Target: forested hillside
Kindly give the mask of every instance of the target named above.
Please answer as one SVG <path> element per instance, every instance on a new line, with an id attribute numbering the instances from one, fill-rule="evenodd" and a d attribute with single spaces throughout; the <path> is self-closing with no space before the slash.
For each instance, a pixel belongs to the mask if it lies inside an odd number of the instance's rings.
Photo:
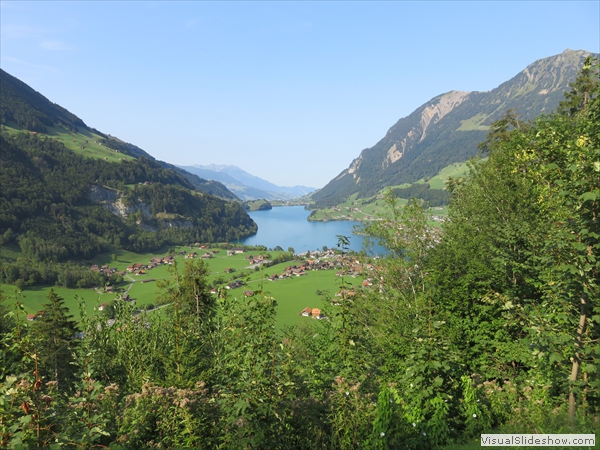
<path id="1" fill-rule="evenodd" d="M 5 71 L 0 70 L 1 103 L 0 108 L 1 133 L 0 208 L 0 275 L 2 282 L 15 283 L 21 287 L 38 284 L 57 284 L 70 287 L 100 286 L 106 280 L 89 270 L 87 262 L 96 254 L 116 247 L 139 252 L 157 249 L 165 244 L 184 244 L 197 241 L 233 240 L 256 232 L 256 225 L 238 202 L 225 200 L 239 200 L 220 183 L 204 180 L 173 165 L 158 161 L 138 147 L 89 127 L 78 117 L 48 99 Z"/>
<path id="2" fill-rule="evenodd" d="M 11 283 L 20 279 L 24 284 L 53 283 L 57 280 L 56 270 L 48 268 L 58 262 L 85 261 L 113 246 L 136 251 L 146 251 L 159 248 L 166 243 L 186 243 L 198 241 L 230 240 L 256 233 L 256 225 L 237 202 L 228 202 L 193 190 L 194 186 L 180 174 L 146 158 L 109 162 L 80 156 L 67 149 L 57 140 L 28 133 L 20 133 L 14 136 L 0 135 L 1 153 L 0 233 L 3 245 L 16 243 L 23 261 L 2 261 L 3 281 Z M 92 188 L 108 190 L 122 204 L 131 208 L 131 213 L 115 214 L 106 202 L 93 201 Z"/>
<path id="3" fill-rule="evenodd" d="M 87 127 L 83 121 L 60 106 L 50 102 L 40 94 L 0 68 L 0 90 L 2 94 L 2 100 L 0 104 L 0 123 L 14 122 L 20 127 L 37 132 L 47 132 L 49 127 L 59 124 L 70 130 L 77 130 L 77 127 Z"/>
<path id="4" fill-rule="evenodd" d="M 395 449 L 474 448 L 483 433 L 597 433 L 600 416 L 600 285 L 600 65 L 590 57 L 556 112 L 527 121 L 510 112 L 492 124 L 482 146 L 489 158 L 472 160 L 468 176 L 449 182 L 450 218 L 438 232 L 430 228 L 421 202 L 413 200 L 400 210 L 393 194 L 388 197 L 390 214 L 364 228 L 365 234 L 388 249 L 387 255 L 375 260 L 355 255 L 351 262 L 354 272 L 360 265 L 364 275 L 363 289 L 351 289 L 340 270 L 340 295 L 325 293 L 321 312 L 326 318 L 280 332 L 274 326 L 278 299 L 269 296 L 267 286 L 249 296 L 208 293 L 206 265 L 190 260 L 161 285 L 164 314 L 134 316 L 124 301 L 117 304 L 116 322 L 110 326 L 102 315 L 84 319 L 79 327 L 66 314 L 62 299 L 51 291 L 41 319 L 26 323 L 18 307 L 5 315 L 17 298 L 6 301 L 0 318 L 0 446 L 9 448 L 56 447 L 164 448 L 291 449 Z M 348 239 L 340 237 L 339 247 L 344 250 Z M 40 163 L 31 156 L 23 165 Z"/>

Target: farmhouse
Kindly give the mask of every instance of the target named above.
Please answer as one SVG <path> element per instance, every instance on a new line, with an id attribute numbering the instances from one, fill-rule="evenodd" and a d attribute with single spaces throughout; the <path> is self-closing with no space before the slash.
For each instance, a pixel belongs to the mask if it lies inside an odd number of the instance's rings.
<path id="1" fill-rule="evenodd" d="M 236 280 L 233 282 L 229 283 L 226 287 L 226 289 L 233 289 L 241 287 L 244 283 L 240 280 Z"/>
<path id="2" fill-rule="evenodd" d="M 318 308 L 313 308 L 311 312 L 312 317 L 318 319 L 322 319 L 323 317 L 323 316 L 320 309 Z"/>

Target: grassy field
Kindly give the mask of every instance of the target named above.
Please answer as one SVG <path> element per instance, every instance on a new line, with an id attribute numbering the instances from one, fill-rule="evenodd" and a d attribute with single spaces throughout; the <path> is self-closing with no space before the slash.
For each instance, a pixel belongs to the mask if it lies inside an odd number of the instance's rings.
<path id="1" fill-rule="evenodd" d="M 4 302 L 9 308 L 17 301 L 24 305 L 25 312 L 28 314 L 37 312 L 43 309 L 42 304 L 47 303 L 47 297 L 51 289 L 59 296 L 65 299 L 65 304 L 76 320 L 81 320 L 79 304 L 83 300 L 85 310 L 87 314 L 93 314 L 97 306 L 103 303 L 113 300 L 115 296 L 114 294 L 101 293 L 92 289 L 69 289 L 55 286 L 51 287 L 43 286 L 39 286 L 29 287 L 25 290 L 21 292 L 20 296 L 16 296 L 16 287 L 11 285 L 0 284 L 0 288 Z"/>
<path id="2" fill-rule="evenodd" d="M 437 175 L 433 177 L 427 182 L 431 189 L 445 189 L 447 182 L 450 177 L 456 178 L 460 177 L 464 177 L 468 172 L 468 168 L 466 163 L 455 163 L 442 169 Z M 420 183 L 425 183 L 424 179 L 422 179 L 417 182 Z"/>
<path id="3" fill-rule="evenodd" d="M 35 133 L 40 136 L 48 136 L 63 142 L 66 147 L 76 153 L 86 157 L 101 159 L 113 162 L 117 162 L 123 159 L 129 160 L 134 159 L 133 157 L 117 152 L 104 146 L 99 143 L 101 136 L 87 130 L 83 129 L 78 132 L 73 132 L 59 126 L 49 127 L 47 134 L 41 133 Z M 18 132 L 27 131 L 13 124 L 5 125 L 1 128 L 9 134 L 14 134 Z"/>
<path id="4" fill-rule="evenodd" d="M 259 270 L 249 268 L 247 258 L 250 254 L 257 256 L 259 252 L 250 252 L 228 256 L 226 249 L 193 249 L 200 255 L 206 251 L 217 250 L 213 258 L 206 260 L 210 270 L 209 280 L 211 284 L 217 276 L 228 281 L 239 278 L 248 283 L 245 287 L 226 291 L 230 296 L 241 298 L 244 290 L 261 291 L 275 298 L 278 303 L 277 323 L 278 327 L 297 324 L 304 320 L 312 320 L 299 314 L 305 307 L 322 308 L 324 302 L 317 291 L 327 292 L 332 298 L 339 291 L 341 280 L 335 274 L 336 270 L 318 271 L 311 271 L 305 276 L 279 280 L 274 282 L 267 279 L 270 275 L 283 272 L 284 268 L 296 262 L 287 262 Z M 105 293 L 98 289 L 69 289 L 53 286 L 43 286 L 27 287 L 17 299 L 15 286 L 8 285 L 0 285 L 5 303 L 10 306 L 16 301 L 23 304 L 26 313 L 35 313 L 43 308 L 42 304 L 47 303 L 47 297 L 51 289 L 64 299 L 66 305 L 76 320 L 80 320 L 79 304 L 82 300 L 86 314 L 92 314 L 100 304 L 114 300 L 118 295 L 128 289 L 128 295 L 135 300 L 136 307 L 141 308 L 151 303 L 156 305 L 159 292 L 156 281 L 171 277 L 170 266 L 161 265 L 142 275 L 126 274 L 122 283 L 115 287 L 117 292 Z M 162 252 L 137 254 L 131 252 L 115 250 L 111 253 L 99 254 L 92 262 L 96 264 L 106 264 L 121 270 L 137 262 L 146 264 L 153 257 L 166 255 L 167 247 Z M 359 286 L 362 278 L 346 277 L 345 282 Z M 177 255 L 176 260 L 181 272 L 185 260 L 183 255 Z M 175 247 L 175 252 L 190 251 L 190 247 Z M 269 252 L 273 258 L 283 252 Z M 234 269 L 234 273 L 225 273 L 226 268 Z M 113 255 L 117 255 L 117 260 L 113 260 Z"/>
<path id="5" fill-rule="evenodd" d="M 343 203 L 334 208 L 321 209 L 317 210 L 313 216 L 311 216 L 311 220 L 321 221 L 344 220 L 360 221 L 376 219 L 378 216 L 385 215 L 387 207 L 383 199 L 375 199 L 371 198 L 367 199 L 357 198 L 357 194 L 354 194 Z M 399 204 L 403 205 L 408 202 L 404 199 L 399 199 Z"/>
<path id="6" fill-rule="evenodd" d="M 335 269 L 325 271 L 310 271 L 308 275 L 275 281 L 264 281 L 262 285 L 265 293 L 276 299 L 278 307 L 277 314 L 277 326 L 294 325 L 304 321 L 315 320 L 309 317 L 304 317 L 299 314 L 306 307 L 322 309 L 325 305 L 322 297 L 317 294 L 317 290 L 324 291 L 332 298 L 340 289 L 341 278 L 335 276 Z M 344 282 L 359 286 L 363 279 L 346 277 Z M 262 284 L 259 280 L 248 284 L 249 289 Z"/>
<path id="7" fill-rule="evenodd" d="M 386 215 L 387 211 L 387 206 L 385 202 L 382 198 L 385 190 L 399 188 L 406 188 L 410 186 L 409 182 L 401 185 L 387 187 L 377 196 L 380 198 L 371 198 L 365 199 L 357 198 L 357 194 L 353 194 L 343 203 L 333 208 L 319 209 L 311 216 L 311 220 L 320 221 L 345 220 L 358 221 L 369 221 Z M 447 181 L 451 177 L 457 178 L 465 176 L 468 171 L 467 162 L 463 163 L 454 163 L 444 168 L 435 176 L 428 180 L 420 179 L 415 183 L 423 184 L 428 183 L 431 189 L 445 189 Z M 447 207 L 441 208 L 431 208 L 430 212 L 432 216 L 447 216 Z M 409 200 L 400 198 L 397 203 L 401 206 L 405 205 Z M 434 226 L 439 226 L 439 222 L 433 220 L 429 223 Z"/>

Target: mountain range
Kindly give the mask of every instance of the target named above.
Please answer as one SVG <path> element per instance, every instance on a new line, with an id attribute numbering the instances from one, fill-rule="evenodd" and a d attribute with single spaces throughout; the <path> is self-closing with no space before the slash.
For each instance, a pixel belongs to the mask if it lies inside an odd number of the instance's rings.
<path id="1" fill-rule="evenodd" d="M 204 179 L 217 181 L 223 184 L 231 191 L 240 198 L 244 200 L 266 199 L 267 200 L 288 200 L 304 196 L 309 194 L 315 190 L 315 188 L 304 186 L 295 186 L 291 187 L 279 186 L 251 174 L 233 165 L 222 165 L 212 164 L 206 165 L 178 166 L 181 168 Z"/>
<path id="2" fill-rule="evenodd" d="M 380 141 L 373 146 L 365 149 L 351 163 L 348 167 L 321 189 L 311 195 L 315 208 L 324 208 L 341 204 L 354 193 L 363 198 L 374 196 L 384 188 L 409 184 L 435 175 L 442 169 L 456 162 L 464 162 L 478 153 L 477 144 L 484 141 L 491 123 L 499 119 L 510 109 L 514 109 L 522 120 L 529 120 L 540 114 L 549 113 L 556 109 L 570 82 L 574 81 L 585 59 L 590 53 L 582 50 L 576 51 L 567 49 L 563 53 L 536 61 L 509 80 L 489 92 L 470 92 L 452 91 L 435 97 L 418 108 L 413 113 L 397 121 Z"/>

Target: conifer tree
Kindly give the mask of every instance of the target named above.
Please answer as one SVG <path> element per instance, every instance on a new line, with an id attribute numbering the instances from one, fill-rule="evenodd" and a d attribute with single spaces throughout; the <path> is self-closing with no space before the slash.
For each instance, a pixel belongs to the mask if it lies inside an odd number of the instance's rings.
<path id="1" fill-rule="evenodd" d="M 47 297 L 49 302 L 42 305 L 43 311 L 33 325 L 32 334 L 36 343 L 36 348 L 41 374 L 48 379 L 58 382 L 61 389 L 67 388 L 73 377 L 74 371 L 72 363 L 74 358 L 72 354 L 77 344 L 76 335 L 79 331 L 73 317 L 68 314 L 69 310 L 64 304 L 64 299 L 60 297 L 51 289 Z"/>
<path id="2" fill-rule="evenodd" d="M 590 102 L 597 94 L 597 90 L 600 80 L 600 61 L 592 56 L 588 56 L 584 62 L 583 66 L 577 78 L 574 82 L 569 83 L 571 90 L 564 94 L 565 100 L 560 102 L 558 110 L 561 114 L 572 116 L 581 111 L 585 110 Z"/>

